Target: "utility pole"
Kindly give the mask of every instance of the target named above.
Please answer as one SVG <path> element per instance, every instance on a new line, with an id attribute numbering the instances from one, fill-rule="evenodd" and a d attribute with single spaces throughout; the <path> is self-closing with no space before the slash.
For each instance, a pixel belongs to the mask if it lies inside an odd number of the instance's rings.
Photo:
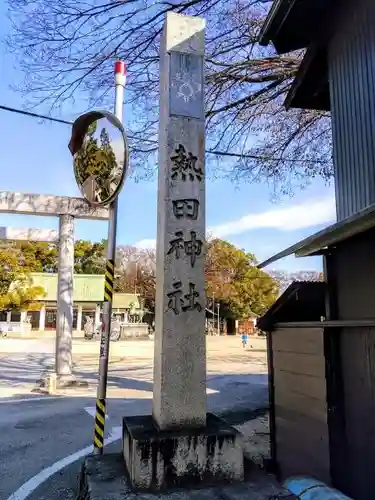
<path id="1" fill-rule="evenodd" d="M 104 325 L 101 334 L 99 369 L 99 381 L 97 393 L 95 422 L 94 439 L 94 454 L 102 454 L 104 443 L 104 431 L 106 408 L 106 395 L 108 371 L 109 346 L 110 340 L 112 308 L 115 261 L 117 225 L 118 201 L 118 196 L 110 206 L 110 213 L 108 233 L 107 256 L 105 278 L 105 287 L 103 311 L 103 319 Z M 124 89 L 126 81 L 126 67 L 124 62 L 118 61 L 115 64 L 115 115 L 122 124 Z"/>
<path id="2" fill-rule="evenodd" d="M 220 304 L 218 301 L 217 306 L 217 333 L 219 337 L 220 335 Z"/>

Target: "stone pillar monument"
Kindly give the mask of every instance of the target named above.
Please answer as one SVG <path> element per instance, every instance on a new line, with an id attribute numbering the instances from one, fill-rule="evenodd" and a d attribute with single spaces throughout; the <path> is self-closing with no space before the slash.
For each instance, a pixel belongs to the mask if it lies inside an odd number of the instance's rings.
<path id="1" fill-rule="evenodd" d="M 160 100 L 158 208 L 157 239 L 156 297 L 153 415 L 160 429 L 169 429 L 182 427 L 204 427 L 206 423 L 206 369 L 204 263 L 205 215 L 205 133 L 203 68 L 205 20 L 169 13 L 160 53 Z"/>
<path id="2" fill-rule="evenodd" d="M 159 162 L 156 291 L 156 313 L 154 373 L 153 416 L 124 417 L 123 452 L 129 477 L 133 488 L 154 490 L 178 487 L 191 487 L 195 484 L 216 483 L 223 481 L 243 480 L 243 451 L 238 432 L 213 414 L 206 414 L 206 361 L 204 268 L 205 210 L 205 160 L 204 79 L 204 52 L 205 20 L 168 12 L 160 48 L 160 97 Z"/>
<path id="3" fill-rule="evenodd" d="M 59 244 L 58 273 L 57 308 L 56 355 L 56 372 L 57 376 L 70 376 L 72 373 L 72 348 L 73 310 L 73 284 L 74 262 L 74 217 L 70 215 L 60 215 L 59 232 L 60 237 Z"/>

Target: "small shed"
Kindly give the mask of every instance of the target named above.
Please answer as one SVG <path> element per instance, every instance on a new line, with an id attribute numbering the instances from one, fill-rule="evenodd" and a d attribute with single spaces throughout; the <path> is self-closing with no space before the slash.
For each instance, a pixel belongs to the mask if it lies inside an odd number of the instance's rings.
<path id="1" fill-rule="evenodd" d="M 271 439 L 271 458 L 279 477 L 283 479 L 295 474 L 308 474 L 331 484 L 330 468 L 327 408 L 326 365 L 325 332 L 320 320 L 325 317 L 325 284 L 321 282 L 293 282 L 258 322 L 260 328 L 267 333 L 269 372 Z"/>
<path id="2" fill-rule="evenodd" d="M 375 475 L 372 470 L 375 459 L 375 204 L 359 213 L 335 224 L 281 252 L 272 259 L 293 253 L 297 256 L 323 255 L 325 282 L 294 282 L 258 322 L 260 328 L 267 332 L 268 342 L 270 389 L 272 461 L 278 475 L 282 478 L 299 473 L 311 475 L 337 488 L 357 500 L 369 500 L 375 491 Z"/>

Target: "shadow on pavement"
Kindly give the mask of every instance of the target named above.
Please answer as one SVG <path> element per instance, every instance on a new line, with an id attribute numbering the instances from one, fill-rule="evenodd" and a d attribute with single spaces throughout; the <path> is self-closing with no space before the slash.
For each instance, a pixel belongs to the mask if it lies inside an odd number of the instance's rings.
<path id="1" fill-rule="evenodd" d="M 51 355 L 37 354 L 28 354 L 16 353 L 18 354 L 0 356 L 0 384 L 6 382 L 7 386 L 18 386 L 24 383 L 35 384 L 38 379 L 43 372 L 53 367 L 53 358 Z"/>
<path id="2" fill-rule="evenodd" d="M 237 373 L 233 374 L 207 375 L 207 392 L 208 410 L 227 415 L 234 412 L 246 416 L 248 412 L 252 412 L 258 408 L 264 408 L 268 406 L 268 376 L 264 373 L 255 374 Z M 14 389 L 12 397 L 17 398 L 25 395 L 25 390 L 19 392 L 17 397 L 15 391 L 19 388 L 30 388 L 30 395 L 46 372 L 53 368 L 53 359 L 51 363 L 51 355 L 35 354 L 19 354 L 12 357 L 0 357 L 0 388 Z M 124 367 L 116 367 L 112 370 L 110 366 L 108 377 L 108 389 L 118 389 L 147 392 L 150 396 L 145 399 L 152 399 L 153 383 L 136 376 L 131 376 L 131 372 L 145 372 L 148 379 L 153 364 L 148 363 L 143 365 Z M 76 369 L 75 374 L 77 378 L 86 380 L 93 391 L 96 387 L 98 376 L 93 369 L 89 371 L 82 369 Z M 66 398 L 70 393 L 65 393 Z M 134 393 L 130 396 L 134 399 Z"/>

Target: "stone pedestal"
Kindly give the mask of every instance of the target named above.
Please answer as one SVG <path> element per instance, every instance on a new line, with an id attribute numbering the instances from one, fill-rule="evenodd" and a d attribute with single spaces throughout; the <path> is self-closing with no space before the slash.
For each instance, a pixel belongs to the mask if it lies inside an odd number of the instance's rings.
<path id="1" fill-rule="evenodd" d="M 183 487 L 190 488 L 199 485 L 210 485 L 244 480 L 244 463 L 241 437 L 235 429 L 227 425 L 224 421 L 212 414 L 207 414 L 207 425 L 198 429 L 163 431 L 158 430 L 152 416 L 132 417 L 125 417 L 123 424 L 123 453 L 132 487 L 137 490 L 160 490 Z"/>
<path id="2" fill-rule="evenodd" d="M 149 339 L 149 329 L 148 324 L 144 323 L 130 323 L 126 324 L 121 324 L 121 340 Z"/>
<path id="3" fill-rule="evenodd" d="M 106 453 L 102 455 L 92 455 L 86 458 L 82 466 L 77 500 L 263 500 L 278 499 L 297 500 L 295 496 L 289 491 L 281 487 L 271 475 L 267 474 L 258 467 L 252 467 L 249 463 L 246 469 L 246 477 L 247 481 L 239 484 L 230 484 L 216 485 L 203 489 L 182 489 L 171 492 L 160 493 L 161 491 L 141 493 L 132 490 L 128 477 L 124 469 L 121 453 Z"/>

